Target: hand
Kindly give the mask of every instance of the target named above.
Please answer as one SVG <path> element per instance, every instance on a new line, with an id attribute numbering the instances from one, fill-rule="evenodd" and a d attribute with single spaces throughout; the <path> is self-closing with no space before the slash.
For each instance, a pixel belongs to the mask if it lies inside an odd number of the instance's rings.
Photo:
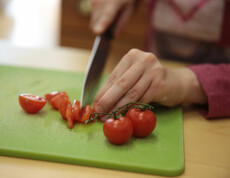
<path id="1" fill-rule="evenodd" d="M 128 20 L 132 13 L 135 8 L 135 0 L 91 0 L 92 10 L 90 22 L 90 26 L 92 30 L 95 34 L 101 34 L 112 24 L 118 13 L 119 13 L 119 18 L 116 23 L 116 26 L 114 30 L 114 35 L 117 36 L 120 32 L 123 27 Z"/>
<path id="2" fill-rule="evenodd" d="M 174 69 L 170 69 L 163 66 L 159 61 L 156 56 L 151 53 L 144 52 L 136 49 L 132 49 L 125 55 L 117 66 L 111 74 L 104 86 L 100 91 L 96 97 L 94 103 L 94 108 L 96 112 L 108 112 L 129 102 L 133 102 L 135 101 L 143 103 L 156 102 L 166 106 L 175 106 L 182 103 L 192 103 L 203 104 L 207 102 L 207 99 L 194 72 L 188 68 Z"/>

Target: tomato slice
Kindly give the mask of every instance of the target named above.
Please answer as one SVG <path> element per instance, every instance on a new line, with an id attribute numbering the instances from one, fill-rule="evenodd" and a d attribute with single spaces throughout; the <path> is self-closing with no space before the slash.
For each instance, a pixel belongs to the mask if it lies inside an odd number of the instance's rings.
<path id="1" fill-rule="evenodd" d="M 62 99 L 65 97 L 69 98 L 66 92 L 61 92 L 59 93 L 50 100 L 50 104 L 54 109 L 58 109 L 59 107 L 59 105 Z"/>
<path id="2" fill-rule="evenodd" d="M 80 121 L 80 122 L 85 123 L 85 120 L 86 122 L 89 118 L 92 112 L 93 113 L 94 112 L 92 108 L 87 104 L 83 110 L 82 113 L 83 113 L 81 118 Z"/>
<path id="3" fill-rule="evenodd" d="M 62 98 L 59 105 L 59 111 L 63 118 L 64 119 L 66 119 L 66 112 L 68 105 L 71 105 L 71 103 L 69 99 L 70 98 L 64 97 L 62 97 Z"/>
<path id="4" fill-rule="evenodd" d="M 40 111 L 45 105 L 47 101 L 46 100 L 46 99 L 40 96 L 29 94 L 20 94 L 19 97 L 19 101 L 20 105 L 23 109 L 23 110 L 27 112 L 27 113 L 34 114 Z"/>
<path id="5" fill-rule="evenodd" d="M 54 97 L 60 93 L 61 92 L 56 91 L 49 93 L 45 94 L 45 97 L 47 101 L 49 101 Z"/>
<path id="6" fill-rule="evenodd" d="M 66 116 L 68 124 L 69 129 L 72 129 L 74 125 L 73 116 L 72 110 L 72 106 L 70 103 L 67 107 L 66 112 Z"/>
<path id="7" fill-rule="evenodd" d="M 74 100 L 72 108 L 73 116 L 73 120 L 76 122 L 81 122 L 82 111 L 81 110 L 80 101 L 78 100 Z"/>

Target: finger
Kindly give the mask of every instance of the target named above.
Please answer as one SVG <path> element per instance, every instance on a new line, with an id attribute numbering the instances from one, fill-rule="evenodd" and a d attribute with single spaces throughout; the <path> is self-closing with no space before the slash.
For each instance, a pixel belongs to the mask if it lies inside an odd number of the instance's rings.
<path id="1" fill-rule="evenodd" d="M 131 67 L 130 67 L 128 71 L 127 71 L 118 79 L 117 79 L 114 83 L 99 100 L 96 105 L 95 110 L 98 112 L 97 110 L 105 112 L 109 111 L 117 102 L 135 83 L 139 80 L 142 75 L 144 71 L 142 67 L 140 69 L 140 65 L 138 64 L 136 64 Z"/>
<path id="2" fill-rule="evenodd" d="M 92 29 L 93 25 L 101 14 L 101 13 L 105 7 L 106 5 L 106 3 L 100 0 L 90 0 L 91 6 L 91 13 L 90 22 L 90 26 Z"/>
<path id="3" fill-rule="evenodd" d="M 120 7 L 119 5 L 111 4 L 106 4 L 99 7 L 98 7 L 93 14 L 91 23 L 90 21 L 90 26 L 93 31 L 95 34 L 99 34 L 103 33 L 114 20 L 118 12 Z"/>
<path id="4" fill-rule="evenodd" d="M 94 107 L 100 99 L 107 91 L 113 84 L 116 80 L 120 78 L 131 66 L 135 61 L 141 61 L 139 60 L 142 56 L 142 53 L 137 49 L 131 49 L 121 60 L 119 63 L 115 68 L 111 74 L 101 90 L 99 92 L 96 97 L 94 101 Z M 142 66 L 141 64 L 140 66 Z M 140 68 L 139 66 L 138 68 Z M 95 110 L 95 107 L 94 108 Z"/>
<path id="5" fill-rule="evenodd" d="M 96 8 L 92 10 L 91 15 L 90 21 L 89 25 L 92 31 L 93 31 L 93 28 L 97 20 L 101 14 L 101 10 L 100 9 L 102 8 Z"/>
<path id="6" fill-rule="evenodd" d="M 116 108 L 120 107 L 130 102 L 134 102 L 139 100 L 142 95 L 146 92 L 149 87 L 151 83 L 151 76 L 147 73 L 145 73 L 137 82 L 118 102 L 110 111 L 110 112 Z"/>
<path id="7" fill-rule="evenodd" d="M 131 59 L 132 57 L 127 54 L 127 55 L 124 56 L 115 68 L 111 74 L 102 88 L 97 95 L 94 101 L 94 106 L 99 100 L 113 84 L 114 82 L 115 81 L 122 76 L 125 72 L 126 71 L 129 69 L 132 64 L 132 59 Z"/>
<path id="8" fill-rule="evenodd" d="M 114 31 L 114 35 L 117 37 L 120 33 L 123 28 L 132 14 L 134 9 L 134 5 L 131 5 L 129 6 L 123 10 L 119 19 L 116 24 L 115 30 Z"/>

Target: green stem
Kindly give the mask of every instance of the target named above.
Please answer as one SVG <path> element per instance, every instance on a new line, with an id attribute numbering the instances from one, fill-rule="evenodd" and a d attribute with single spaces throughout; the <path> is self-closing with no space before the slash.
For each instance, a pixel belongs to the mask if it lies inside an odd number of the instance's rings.
<path id="1" fill-rule="evenodd" d="M 134 109 L 135 108 L 143 110 L 150 109 L 148 110 L 153 110 L 154 107 L 151 105 L 143 103 L 135 102 L 130 102 L 126 104 L 121 107 L 118 108 L 113 111 L 114 112 L 116 113 L 117 112 L 122 109 L 126 107 L 126 109 L 129 109 L 127 108 L 131 106 L 129 105 L 134 105 Z"/>
<path id="2" fill-rule="evenodd" d="M 95 113 L 91 113 L 88 120 L 85 121 L 85 125 L 86 124 L 93 121 L 98 118 L 98 114 L 103 115 L 113 115 L 110 113 L 99 113 L 93 112 Z M 91 116 L 94 115 L 94 117 Z"/>
<path id="3" fill-rule="evenodd" d="M 134 105 L 133 108 L 139 109 L 143 111 L 147 109 L 151 110 L 152 112 L 154 108 L 152 105 L 136 102 L 130 102 L 126 104 L 118 108 L 117 108 L 110 113 L 91 113 L 91 115 L 90 115 L 88 120 L 84 122 L 86 123 L 84 124 L 86 124 L 96 119 L 97 117 L 98 119 L 98 114 L 103 115 L 108 115 L 113 116 L 114 120 L 115 119 L 119 118 L 120 115 L 117 115 L 117 112 L 125 108 L 125 110 L 128 110 L 131 105 Z M 95 116 L 91 118 L 92 115 L 96 115 Z"/>

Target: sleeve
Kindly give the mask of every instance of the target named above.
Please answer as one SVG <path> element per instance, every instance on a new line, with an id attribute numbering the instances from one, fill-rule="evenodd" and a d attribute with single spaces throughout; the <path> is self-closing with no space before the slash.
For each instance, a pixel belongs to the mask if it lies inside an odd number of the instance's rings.
<path id="1" fill-rule="evenodd" d="M 220 64 L 216 65 L 212 64 L 200 64 L 202 65 L 197 65 L 189 66 L 190 69 L 195 72 L 196 75 L 208 99 L 208 104 L 206 108 L 202 107 L 200 111 L 207 118 L 229 117 L 230 117 L 230 64 Z"/>

